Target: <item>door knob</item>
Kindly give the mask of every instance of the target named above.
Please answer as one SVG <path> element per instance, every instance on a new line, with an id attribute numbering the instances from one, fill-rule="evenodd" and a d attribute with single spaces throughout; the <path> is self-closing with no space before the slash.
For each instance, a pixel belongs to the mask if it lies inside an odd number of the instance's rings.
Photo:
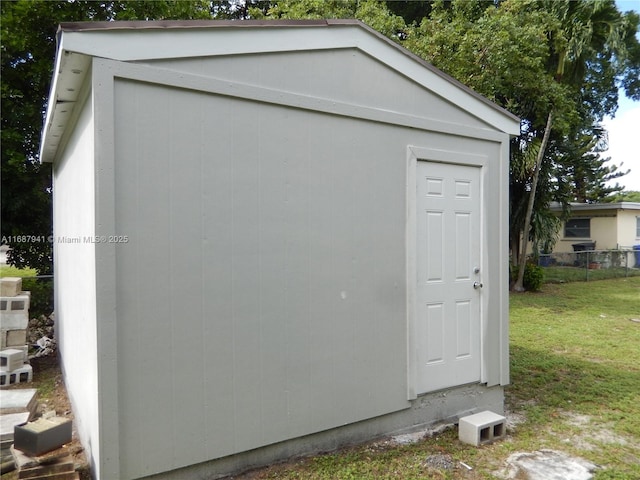
<path id="1" fill-rule="evenodd" d="M 474 289 L 479 289 L 483 288 L 483 284 L 479 282 L 474 282 L 475 283 L 473 285 Z"/>

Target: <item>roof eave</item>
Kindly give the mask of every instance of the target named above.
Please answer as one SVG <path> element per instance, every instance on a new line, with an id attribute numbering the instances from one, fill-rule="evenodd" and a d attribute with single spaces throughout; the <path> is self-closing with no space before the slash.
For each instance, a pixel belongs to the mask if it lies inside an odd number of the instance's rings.
<path id="1" fill-rule="evenodd" d="M 596 211 L 607 210 L 640 210 L 640 202 L 618 202 L 614 203 L 570 203 L 569 205 L 572 212 Z M 562 211 L 562 206 L 556 202 L 550 205 L 550 210 L 555 211 Z"/>
<path id="2" fill-rule="evenodd" d="M 77 22 L 60 24 L 58 32 L 58 45 L 54 75 L 47 108 L 40 149 L 40 162 L 53 162 L 57 154 L 59 146 L 64 140 L 66 125 L 73 112 L 73 108 L 78 99 L 91 59 L 97 53 L 83 50 L 80 39 L 73 40 L 77 32 L 108 30 L 165 30 L 170 29 L 271 28 L 358 27 L 381 40 L 446 82 L 468 95 L 482 106 L 476 103 L 476 116 L 488 106 L 493 114 L 492 126 L 513 137 L 520 134 L 520 119 L 404 48 L 360 21 L 353 19 L 329 19 L 327 20 L 292 20 L 204 21 L 158 21 L 148 22 L 142 21 L 126 22 Z M 66 43 L 64 32 L 70 33 Z"/>
<path id="3" fill-rule="evenodd" d="M 90 67 L 90 57 L 65 50 L 63 37 L 59 37 L 55 63 L 55 68 L 42 133 L 42 139 L 40 145 L 39 158 L 41 163 L 49 163 L 54 161 L 59 147 L 64 140 L 66 128 L 73 113 L 88 71 Z"/>

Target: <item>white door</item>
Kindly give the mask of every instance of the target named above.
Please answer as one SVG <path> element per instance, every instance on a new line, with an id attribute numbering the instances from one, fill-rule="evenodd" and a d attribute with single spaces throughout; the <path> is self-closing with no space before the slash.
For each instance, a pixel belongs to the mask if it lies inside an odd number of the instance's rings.
<path id="1" fill-rule="evenodd" d="M 481 216 L 480 167 L 466 166 L 443 163 L 418 161 L 416 173 L 417 185 L 417 231 L 416 247 L 417 273 L 415 335 L 414 344 L 417 349 L 417 376 L 416 389 L 418 394 L 462 384 L 480 381 L 481 369 L 481 296 L 482 292 L 481 251 Z"/>

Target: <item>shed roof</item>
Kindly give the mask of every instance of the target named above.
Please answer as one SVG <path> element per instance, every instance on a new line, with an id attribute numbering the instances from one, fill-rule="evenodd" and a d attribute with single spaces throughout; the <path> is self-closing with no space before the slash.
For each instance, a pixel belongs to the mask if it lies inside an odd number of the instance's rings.
<path id="1" fill-rule="evenodd" d="M 387 58 L 383 60 L 401 73 L 482 120 L 494 128 L 510 135 L 518 135 L 520 124 L 517 117 L 356 19 L 328 19 L 324 20 L 254 20 L 232 21 L 208 20 L 196 21 L 135 21 L 62 23 L 59 27 L 56 66 L 51 88 L 40 148 L 40 158 L 43 163 L 53 161 L 66 130 L 93 56 L 120 61 L 132 61 L 257 53 L 324 50 L 334 48 L 357 48 L 375 56 L 382 51 L 374 46 L 382 47 Z M 226 36 L 225 41 L 218 41 L 217 35 L 224 32 Z M 272 34 L 275 28 L 282 33 L 276 36 Z"/>

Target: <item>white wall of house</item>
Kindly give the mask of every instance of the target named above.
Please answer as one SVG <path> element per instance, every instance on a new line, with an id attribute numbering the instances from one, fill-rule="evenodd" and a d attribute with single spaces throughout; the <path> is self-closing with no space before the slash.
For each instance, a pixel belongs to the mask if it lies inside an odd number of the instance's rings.
<path id="1" fill-rule="evenodd" d="M 635 245 L 640 245 L 640 236 L 638 230 L 638 218 L 640 218 L 640 204 L 638 209 L 631 210 L 622 210 L 618 212 L 618 241 L 621 247 L 631 247 Z"/>
<path id="2" fill-rule="evenodd" d="M 93 105 L 91 97 L 85 97 L 76 111 L 77 119 L 58 161 L 53 165 L 54 179 L 54 206 L 53 210 L 54 238 L 56 331 L 67 390 L 75 412 L 75 426 L 99 477 L 100 454 L 99 435 L 100 429 L 98 395 L 97 315 L 96 310 L 95 221 L 95 170 Z"/>
<path id="3" fill-rule="evenodd" d="M 639 243 L 640 239 L 637 235 L 637 218 L 640 214 L 640 204 L 629 202 L 618 204 L 606 204 L 578 205 L 574 206 L 571 218 L 582 219 L 590 219 L 590 236 L 581 238 L 565 236 L 565 222 L 560 230 L 554 250 L 555 253 L 572 252 L 574 243 L 596 242 L 596 249 L 603 250 L 630 247 Z"/>

